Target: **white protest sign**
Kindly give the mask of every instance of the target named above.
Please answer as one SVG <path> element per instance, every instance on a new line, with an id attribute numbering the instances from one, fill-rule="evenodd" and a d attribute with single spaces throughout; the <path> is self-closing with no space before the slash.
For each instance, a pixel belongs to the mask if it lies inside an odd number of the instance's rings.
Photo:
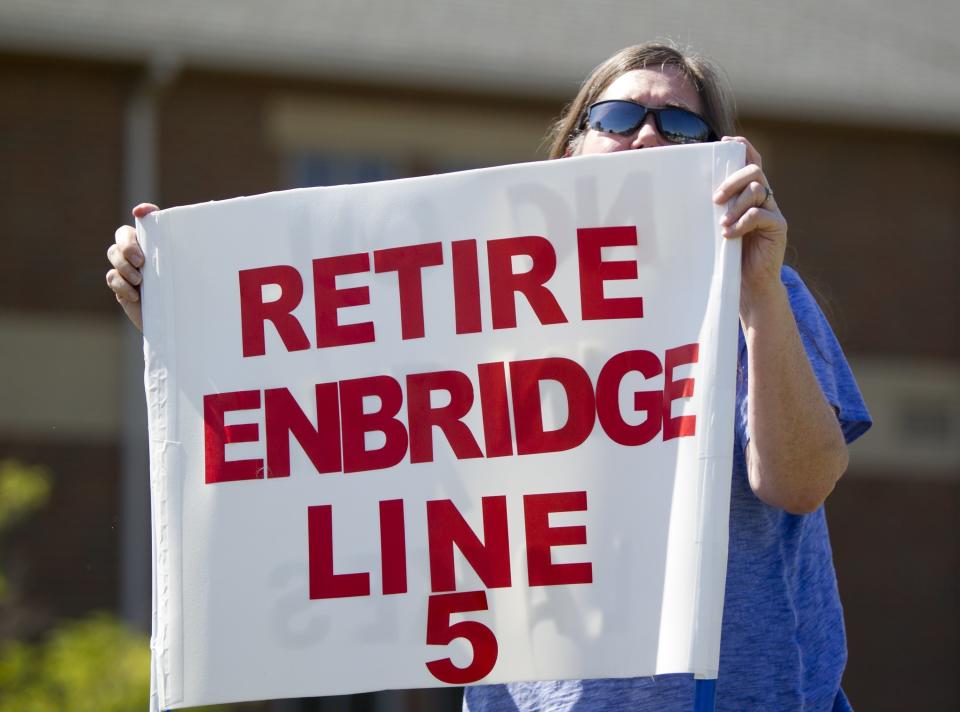
<path id="1" fill-rule="evenodd" d="M 245 700 L 503 681 L 634 676 L 679 672 L 716 676 L 724 579 L 733 427 L 740 246 L 719 236 L 720 208 L 710 194 L 744 159 L 740 144 L 713 143 L 528 164 L 374 184 L 298 190 L 159 211 L 137 224 L 146 255 L 143 294 L 154 538 L 154 702 L 164 709 Z"/>

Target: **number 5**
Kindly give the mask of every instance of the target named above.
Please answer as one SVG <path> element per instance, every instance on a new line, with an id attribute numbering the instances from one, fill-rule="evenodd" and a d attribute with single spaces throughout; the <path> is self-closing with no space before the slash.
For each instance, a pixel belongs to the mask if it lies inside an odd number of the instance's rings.
<path id="1" fill-rule="evenodd" d="M 486 591 L 473 591 L 429 596 L 426 643 L 430 645 L 446 645 L 458 638 L 464 638 L 470 643 L 473 650 L 473 659 L 465 669 L 455 666 L 449 658 L 435 660 L 425 663 L 430 673 L 440 681 L 452 684 L 466 684 L 480 680 L 492 671 L 498 656 L 498 645 L 494 633 L 487 626 L 475 621 L 462 621 L 451 625 L 450 618 L 453 613 L 487 610 Z"/>

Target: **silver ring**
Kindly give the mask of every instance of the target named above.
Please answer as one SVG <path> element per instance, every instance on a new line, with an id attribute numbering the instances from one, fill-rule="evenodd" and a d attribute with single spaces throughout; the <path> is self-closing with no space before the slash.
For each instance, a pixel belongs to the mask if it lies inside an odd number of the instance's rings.
<path id="1" fill-rule="evenodd" d="M 761 204 L 761 205 L 765 205 L 774 195 L 774 193 L 770 187 L 764 186 L 765 193 L 765 197 Z"/>

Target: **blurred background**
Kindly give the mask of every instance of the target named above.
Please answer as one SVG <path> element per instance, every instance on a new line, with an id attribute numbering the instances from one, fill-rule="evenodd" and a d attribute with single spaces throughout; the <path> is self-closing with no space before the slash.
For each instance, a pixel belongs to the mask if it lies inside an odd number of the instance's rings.
<path id="1" fill-rule="evenodd" d="M 851 468 L 826 504 L 851 650 L 844 686 L 857 710 L 956 709 L 960 695 L 960 331 L 960 4 L 947 0 L 884 4 L 861 0 L 814 0 L 792 3 L 728 0 L 722 3 L 555 0 L 273 0 L 0 0 L 0 550 L 0 710 L 145 710 L 150 609 L 149 492 L 141 343 L 104 284 L 105 252 L 132 205 L 145 200 L 171 206 L 294 187 L 376 180 L 544 158 L 542 135 L 592 67 L 626 44 L 668 37 L 710 55 L 726 68 L 738 98 L 743 133 L 757 146 L 790 226 L 791 261 L 818 294 L 853 365 L 876 425 L 853 449 Z M 459 690 L 397 692 L 233 706 L 273 712 L 458 710 Z"/>

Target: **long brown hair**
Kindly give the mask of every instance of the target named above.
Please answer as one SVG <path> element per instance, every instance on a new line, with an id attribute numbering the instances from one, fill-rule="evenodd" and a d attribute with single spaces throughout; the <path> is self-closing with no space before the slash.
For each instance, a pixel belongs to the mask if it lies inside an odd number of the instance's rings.
<path id="1" fill-rule="evenodd" d="M 674 46 L 661 43 L 644 43 L 623 49 L 595 68 L 583 83 L 578 93 L 551 128 L 546 140 L 550 145 L 549 158 L 554 159 L 575 152 L 580 135 L 581 121 L 587 106 L 595 102 L 612 82 L 626 72 L 648 68 L 676 67 L 686 79 L 693 84 L 702 102 L 704 117 L 717 136 L 732 135 L 735 131 L 735 106 L 727 78 L 718 66 L 703 56 L 690 52 L 685 52 Z"/>

